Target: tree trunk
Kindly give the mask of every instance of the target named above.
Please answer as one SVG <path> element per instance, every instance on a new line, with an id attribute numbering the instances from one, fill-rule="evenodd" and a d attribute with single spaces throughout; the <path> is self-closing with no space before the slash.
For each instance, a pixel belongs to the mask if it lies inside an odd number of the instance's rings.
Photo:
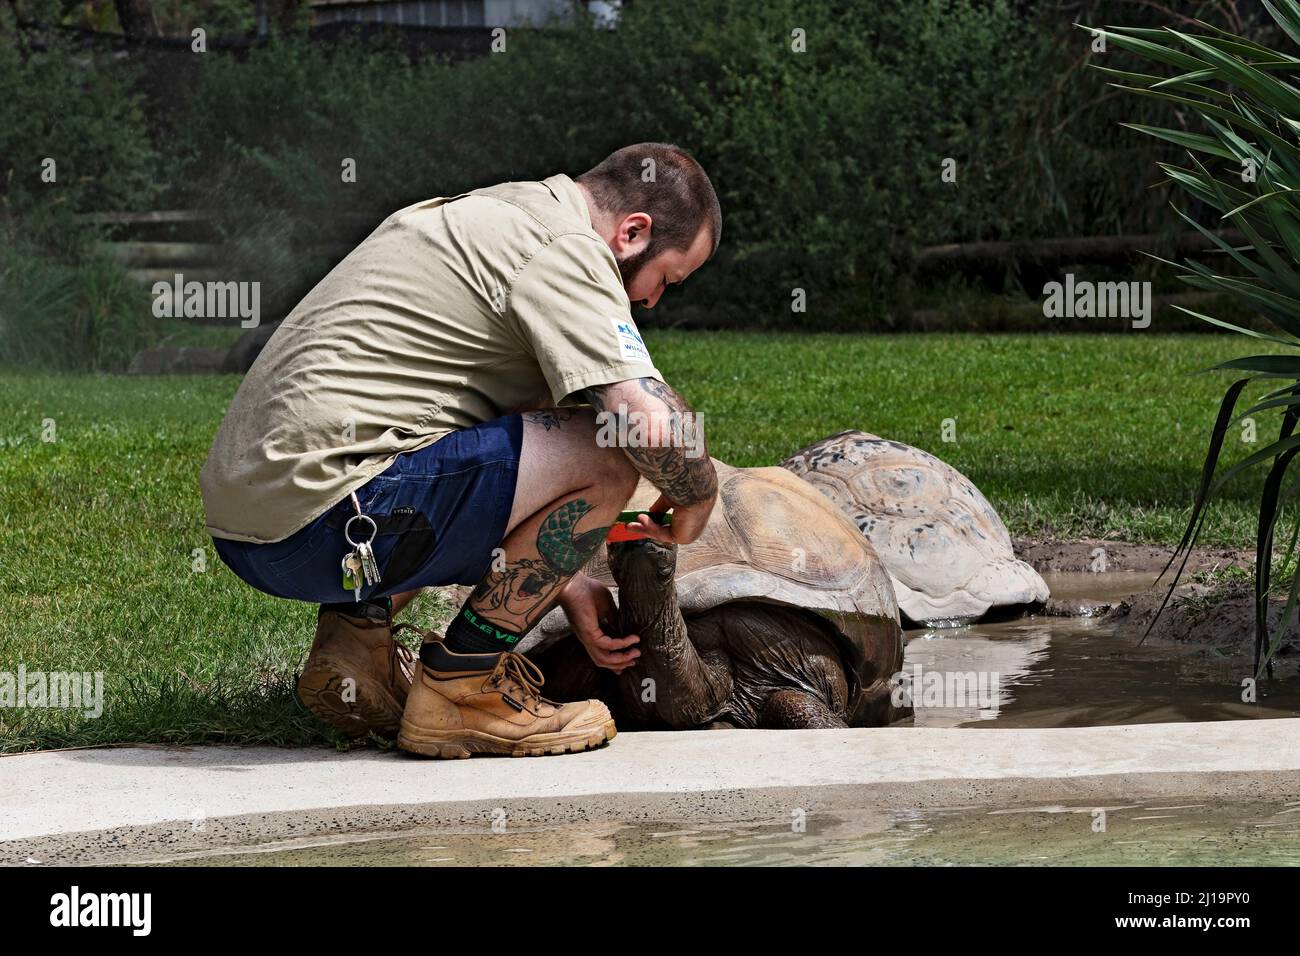
<path id="1" fill-rule="evenodd" d="M 158 36 L 159 32 L 152 5 L 152 0 L 113 0 L 124 35 L 131 40 Z"/>

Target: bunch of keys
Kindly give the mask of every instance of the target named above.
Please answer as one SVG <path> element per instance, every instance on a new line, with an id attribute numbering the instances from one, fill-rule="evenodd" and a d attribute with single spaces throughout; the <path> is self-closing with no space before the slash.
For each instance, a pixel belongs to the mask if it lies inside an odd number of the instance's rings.
<path id="1" fill-rule="evenodd" d="M 345 525 L 345 537 L 354 550 L 345 555 L 341 561 L 343 589 L 353 591 L 355 600 L 359 601 L 363 584 L 372 586 L 380 582 L 381 576 L 371 545 L 377 533 L 377 527 L 372 518 L 360 513 L 358 507 L 358 514 L 348 519 Z M 352 523 L 359 520 L 368 523 L 370 527 L 370 534 L 366 541 L 359 542 L 354 540 L 351 533 Z"/>

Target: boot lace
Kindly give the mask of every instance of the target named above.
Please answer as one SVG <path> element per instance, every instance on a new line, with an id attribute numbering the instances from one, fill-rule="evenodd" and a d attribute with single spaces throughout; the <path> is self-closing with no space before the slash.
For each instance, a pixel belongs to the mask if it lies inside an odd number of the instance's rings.
<path id="1" fill-rule="evenodd" d="M 542 696 L 539 691 L 545 680 L 539 667 L 521 654 L 514 652 L 502 652 L 499 657 L 496 666 L 487 679 L 488 686 L 499 686 L 504 683 L 508 688 L 522 690 L 523 700 L 514 703 L 526 704 L 529 700 L 556 706 L 558 705 Z"/>
<path id="2" fill-rule="evenodd" d="M 414 679 L 417 654 L 394 637 L 389 657 L 389 677 L 390 683 L 396 683 L 399 673 L 410 684 Z M 410 630 L 420 634 L 423 640 L 427 632 L 411 624 L 403 622 L 391 626 L 390 633 L 394 635 L 404 629 Z"/>

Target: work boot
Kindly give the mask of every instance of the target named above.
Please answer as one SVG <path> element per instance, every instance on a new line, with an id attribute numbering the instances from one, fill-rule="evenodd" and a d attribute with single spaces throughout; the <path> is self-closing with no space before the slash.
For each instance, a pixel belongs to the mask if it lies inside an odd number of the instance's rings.
<path id="1" fill-rule="evenodd" d="M 599 746 L 616 735 L 615 724 L 605 704 L 595 700 L 559 704 L 539 696 L 544 677 L 537 666 L 516 652 L 456 655 L 437 640 L 425 644 L 415 680 L 401 722 L 398 745 L 403 750 L 432 757 L 461 758 L 480 753 L 538 756 L 552 754 L 575 753 Z"/>
<path id="2" fill-rule="evenodd" d="M 399 726 L 415 669 L 415 654 L 393 638 L 394 631 L 406 628 L 418 630 L 404 623 L 394 627 L 386 606 L 366 602 L 359 605 L 359 614 L 321 608 L 313 644 L 297 686 L 299 699 L 312 713 L 350 737 L 361 737 L 370 731 L 391 737 Z"/>

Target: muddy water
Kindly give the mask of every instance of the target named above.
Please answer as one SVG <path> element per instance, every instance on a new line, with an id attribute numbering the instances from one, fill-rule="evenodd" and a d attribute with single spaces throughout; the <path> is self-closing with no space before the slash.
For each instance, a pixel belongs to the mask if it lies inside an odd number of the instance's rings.
<path id="1" fill-rule="evenodd" d="M 1135 644 L 1099 618 L 1039 616 L 998 623 L 908 632 L 904 672 L 910 675 L 916 726 L 1074 727 L 1158 722 L 1300 717 L 1300 683 L 1276 681 L 1260 691 L 1258 703 L 1243 703 L 1241 679 L 1250 675 L 1251 661 L 1221 658 L 1198 647 Z M 1149 587 L 1155 575 L 1142 572 L 1045 575 L 1055 600 L 1085 605 L 1095 602 L 1117 602 Z"/>
<path id="2" fill-rule="evenodd" d="M 590 823 L 534 830 L 421 831 L 372 838 L 265 847 L 257 851 L 192 856 L 171 865 L 276 866 L 409 866 L 668 865 L 672 866 L 839 865 L 1161 865 L 1219 865 L 1228 860 L 1237 865 L 1300 865 L 1300 802 L 1235 803 L 1168 801 L 1104 805 L 1037 805 L 1018 807 L 959 807 L 913 811 L 848 807 L 807 814 L 800 833 L 788 820 L 698 825 L 638 823 Z"/>

